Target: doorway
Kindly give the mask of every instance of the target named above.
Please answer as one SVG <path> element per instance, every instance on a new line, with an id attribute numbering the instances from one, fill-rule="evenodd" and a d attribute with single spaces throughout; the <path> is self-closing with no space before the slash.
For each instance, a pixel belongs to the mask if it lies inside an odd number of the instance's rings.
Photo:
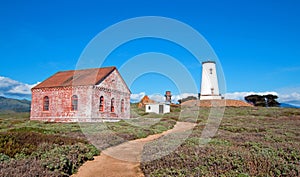
<path id="1" fill-rule="evenodd" d="M 159 114 L 162 114 L 163 113 L 163 109 L 164 107 L 163 106 L 165 105 L 159 105 Z"/>

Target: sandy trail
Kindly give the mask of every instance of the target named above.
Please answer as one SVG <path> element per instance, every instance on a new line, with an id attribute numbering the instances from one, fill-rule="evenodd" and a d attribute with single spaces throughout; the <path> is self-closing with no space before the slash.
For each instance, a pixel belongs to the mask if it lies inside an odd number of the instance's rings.
<path id="1" fill-rule="evenodd" d="M 173 129 L 171 129 L 159 134 L 151 135 L 145 138 L 129 141 L 113 147 L 111 147 L 101 152 L 100 156 L 94 157 L 94 160 L 86 162 L 81 166 L 76 174 L 72 175 L 74 177 L 135 177 L 135 176 L 139 177 L 144 176 L 140 168 L 140 161 L 143 148 L 145 144 L 161 137 L 168 134 L 182 132 L 193 129 L 192 128 L 197 124 L 185 122 L 177 122 Z M 126 160 L 120 160 L 124 158 Z"/>

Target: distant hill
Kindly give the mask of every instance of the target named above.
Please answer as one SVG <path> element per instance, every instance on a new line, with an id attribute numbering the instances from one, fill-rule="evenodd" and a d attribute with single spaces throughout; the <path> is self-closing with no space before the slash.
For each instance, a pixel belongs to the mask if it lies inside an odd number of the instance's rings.
<path id="1" fill-rule="evenodd" d="M 27 100 L 21 100 L 9 98 L 7 98 L 0 96 L 0 111 L 6 111 L 23 112 L 29 112 L 30 110 L 31 102 Z"/>
<path id="2" fill-rule="evenodd" d="M 280 103 L 280 107 L 285 108 L 300 108 L 299 106 L 291 105 L 293 104 L 284 103 Z"/>

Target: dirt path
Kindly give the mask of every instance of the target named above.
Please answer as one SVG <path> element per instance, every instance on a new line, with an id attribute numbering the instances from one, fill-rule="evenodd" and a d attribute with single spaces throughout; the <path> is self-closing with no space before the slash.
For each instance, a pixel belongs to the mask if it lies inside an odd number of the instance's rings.
<path id="1" fill-rule="evenodd" d="M 161 137 L 168 134 L 182 132 L 192 129 L 196 124 L 185 122 L 177 122 L 174 128 L 159 134 L 151 135 L 145 138 L 135 140 L 124 143 L 107 149 L 101 152 L 101 156 L 96 156 L 93 161 L 89 161 L 85 163 L 81 166 L 76 174 L 72 175 L 74 177 L 135 177 L 139 177 L 144 176 L 140 168 L 140 160 L 143 148 L 145 144 Z"/>

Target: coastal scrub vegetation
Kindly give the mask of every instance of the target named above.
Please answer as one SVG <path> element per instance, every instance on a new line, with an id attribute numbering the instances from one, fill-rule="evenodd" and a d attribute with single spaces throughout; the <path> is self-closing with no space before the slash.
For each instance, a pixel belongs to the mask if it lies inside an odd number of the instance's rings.
<path id="1" fill-rule="evenodd" d="M 244 108 L 226 108 L 222 122 L 217 133 L 207 144 L 203 144 L 200 135 L 205 126 L 205 118 L 200 114 L 198 124 L 184 143 L 171 153 L 159 159 L 148 162 L 143 162 L 140 167 L 146 176 L 300 176 L 300 109 L 278 108 L 246 107 Z M 207 108 L 201 108 L 200 112 L 207 112 Z"/>
<path id="2" fill-rule="evenodd" d="M 75 173 L 85 161 L 92 160 L 94 156 L 100 154 L 103 149 L 131 140 L 162 132 L 172 128 L 177 121 L 185 121 L 197 123 L 189 137 L 173 151 L 165 156 L 154 160 L 141 163 L 141 168 L 145 176 L 300 176 L 300 109 L 271 107 L 267 108 L 261 107 L 226 107 L 222 121 L 216 134 L 206 144 L 202 144 L 201 133 L 205 126 L 210 112 L 210 108 L 189 108 L 185 110 L 174 106 L 169 114 L 159 115 L 149 113 L 145 114 L 143 110 L 134 105 L 131 111 L 135 113 L 133 119 L 105 123 L 106 130 L 91 128 L 87 129 L 91 134 L 102 140 L 103 145 L 97 148 L 88 141 L 81 129 L 85 126 L 97 126 L 97 124 L 87 123 L 82 124 L 74 123 L 54 123 L 34 121 L 29 121 L 29 113 L 0 112 L 0 176 L 69 176 Z M 120 139 L 106 139 L 111 131 Z M 144 154 L 149 151 L 145 145 Z M 152 153 L 157 149 L 151 149 Z M 196 115 L 196 119 L 192 117 Z"/>
<path id="3" fill-rule="evenodd" d="M 92 129 L 101 123 L 54 123 L 34 121 L 29 121 L 29 113 L 23 113 L 9 112 L 5 111 L 0 114 L 0 176 L 69 176 L 75 173 L 82 164 L 88 160 L 92 160 L 94 156 L 99 155 L 102 150 L 108 147 L 116 145 L 126 141 L 145 137 L 151 134 L 159 133 L 172 128 L 175 124 L 177 120 L 164 118 L 159 119 L 149 126 L 137 126 L 141 123 L 145 122 L 144 118 L 128 120 L 123 120 L 114 123 L 112 122 L 102 123 L 106 125 L 106 130 Z M 91 142 L 87 140 L 86 135 L 82 131 L 83 127 L 88 127 L 92 135 L 102 140 L 102 146 L 95 147 Z M 108 132 L 113 132 L 119 139 L 112 141 L 108 138 L 105 142 L 105 138 L 109 137 Z"/>

